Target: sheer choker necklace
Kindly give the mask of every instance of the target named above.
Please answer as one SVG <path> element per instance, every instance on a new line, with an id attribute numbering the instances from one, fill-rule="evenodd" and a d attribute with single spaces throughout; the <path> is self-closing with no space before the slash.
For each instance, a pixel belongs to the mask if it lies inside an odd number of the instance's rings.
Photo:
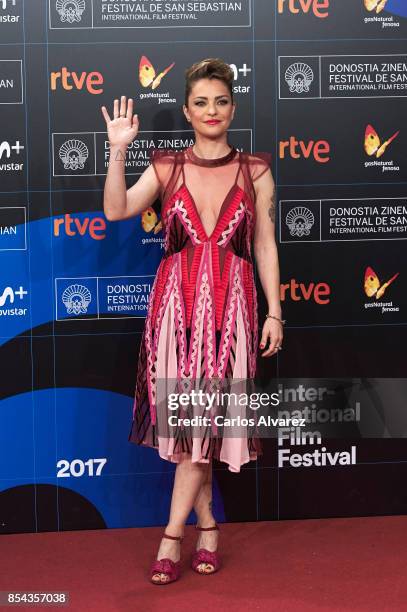
<path id="1" fill-rule="evenodd" d="M 192 145 L 186 149 L 187 156 L 190 160 L 195 163 L 202 166 L 217 166 L 222 165 L 227 163 L 233 159 L 237 152 L 236 148 L 232 146 L 229 152 L 225 155 L 221 157 L 208 159 L 206 158 L 202 158 L 196 155 L 192 149 Z"/>

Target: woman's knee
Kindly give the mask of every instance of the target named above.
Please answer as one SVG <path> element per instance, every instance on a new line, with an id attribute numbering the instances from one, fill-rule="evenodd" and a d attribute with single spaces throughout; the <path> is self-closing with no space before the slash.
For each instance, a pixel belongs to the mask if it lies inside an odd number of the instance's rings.
<path id="1" fill-rule="evenodd" d="M 199 462 L 197 461 L 193 462 L 191 457 L 184 457 L 177 465 L 177 469 L 184 470 L 188 470 L 200 472 L 206 474 L 211 467 L 211 462 Z"/>

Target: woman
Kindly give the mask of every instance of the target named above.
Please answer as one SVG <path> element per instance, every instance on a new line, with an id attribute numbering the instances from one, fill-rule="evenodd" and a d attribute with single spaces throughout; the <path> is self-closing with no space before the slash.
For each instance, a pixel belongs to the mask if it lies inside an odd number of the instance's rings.
<path id="1" fill-rule="evenodd" d="M 166 385 L 181 380 L 208 381 L 245 380 L 254 378 L 258 345 L 257 299 L 251 255 L 252 238 L 258 272 L 268 305 L 269 312 L 262 326 L 260 345 L 262 357 L 271 357 L 281 348 L 283 323 L 279 295 L 279 264 L 274 234 L 275 186 L 269 166 L 270 154 L 240 152 L 227 143 L 227 131 L 234 117 L 236 105 L 233 100 L 233 73 L 229 65 L 215 57 L 194 64 L 186 72 L 184 115 L 195 131 L 195 143 L 181 151 L 153 149 L 150 158 L 151 163 L 134 186 L 126 191 L 124 169 L 127 145 L 138 135 L 139 123 L 137 115 L 133 115 L 133 100 L 115 100 L 113 121 L 102 106 L 111 148 L 109 165 L 104 194 L 104 212 L 109 221 L 125 219 L 143 212 L 160 196 L 165 253 L 159 265 L 149 299 L 149 305 L 140 347 L 132 426 L 129 437 L 131 442 L 157 448 L 162 458 L 177 463 L 169 520 L 151 569 L 151 581 L 156 584 L 166 584 L 178 578 L 180 567 L 180 546 L 186 521 L 193 507 L 197 515 L 199 535 L 192 561 L 192 568 L 201 574 L 212 573 L 221 567 L 217 551 L 218 526 L 212 513 L 212 458 L 228 463 L 228 470 L 239 472 L 241 465 L 257 458 L 262 452 L 259 439 L 244 432 L 240 436 L 224 437 L 215 435 L 211 424 L 194 427 L 168 424 L 169 406 L 159 401 L 159 384 L 164 382 L 164 398 L 168 399 Z M 208 406 L 198 414 L 208 416 Z"/>

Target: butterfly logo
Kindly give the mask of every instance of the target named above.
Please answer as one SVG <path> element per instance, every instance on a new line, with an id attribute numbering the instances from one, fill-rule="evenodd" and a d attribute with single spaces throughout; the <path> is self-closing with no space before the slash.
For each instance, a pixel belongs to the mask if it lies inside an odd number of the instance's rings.
<path id="1" fill-rule="evenodd" d="M 147 57 L 143 55 L 140 60 L 139 67 L 139 81 L 143 87 L 151 87 L 153 89 L 157 88 L 160 84 L 162 79 L 171 69 L 175 65 L 175 61 L 171 64 L 161 72 L 157 75 L 154 67 Z"/>
<path id="2" fill-rule="evenodd" d="M 388 146 L 396 137 L 399 133 L 400 129 L 396 132 L 387 140 L 381 143 L 380 139 L 375 129 L 369 124 L 368 124 L 365 131 L 364 144 L 364 149 L 368 156 L 374 155 L 378 158 L 382 155 Z"/>
<path id="3" fill-rule="evenodd" d="M 376 13 L 380 13 L 385 7 L 387 3 L 388 0 L 364 0 L 364 4 L 365 8 L 369 11 L 374 11 L 374 9 Z"/>
<path id="4" fill-rule="evenodd" d="M 364 282 L 364 286 L 365 294 L 369 297 L 375 297 L 375 299 L 379 299 L 384 293 L 388 286 L 396 279 L 399 274 L 399 271 L 395 274 L 386 282 L 381 285 L 380 281 L 377 275 L 373 269 L 369 265 L 365 271 Z"/>
<path id="5" fill-rule="evenodd" d="M 152 207 L 149 207 L 142 213 L 141 218 L 141 224 L 144 231 L 148 233 L 152 231 L 156 235 L 162 228 L 162 222 L 158 218 L 156 213 Z"/>

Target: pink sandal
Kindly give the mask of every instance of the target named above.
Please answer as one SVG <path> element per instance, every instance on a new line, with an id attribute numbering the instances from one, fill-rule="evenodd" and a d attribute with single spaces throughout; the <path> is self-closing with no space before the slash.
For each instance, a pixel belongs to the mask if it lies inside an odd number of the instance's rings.
<path id="1" fill-rule="evenodd" d="M 204 548 L 200 548 L 193 553 L 191 562 L 191 566 L 193 570 L 200 574 L 212 574 L 219 570 L 221 563 L 220 557 L 217 551 L 212 552 Z M 212 565 L 214 569 L 210 572 L 204 571 L 199 571 L 198 566 L 203 563 L 207 563 Z M 196 529 L 202 531 L 219 530 L 219 526 L 215 522 L 215 526 L 204 528 L 196 525 Z"/>
<path id="2" fill-rule="evenodd" d="M 153 584 L 168 584 L 178 579 L 180 575 L 180 567 L 181 565 L 180 560 L 175 562 L 169 558 L 164 558 L 157 560 L 156 558 L 152 563 L 150 571 L 150 579 Z M 168 580 L 154 580 L 153 578 L 156 573 L 163 573 L 168 576 Z M 171 536 L 164 533 L 163 537 L 169 539 L 182 541 L 185 536 Z"/>

